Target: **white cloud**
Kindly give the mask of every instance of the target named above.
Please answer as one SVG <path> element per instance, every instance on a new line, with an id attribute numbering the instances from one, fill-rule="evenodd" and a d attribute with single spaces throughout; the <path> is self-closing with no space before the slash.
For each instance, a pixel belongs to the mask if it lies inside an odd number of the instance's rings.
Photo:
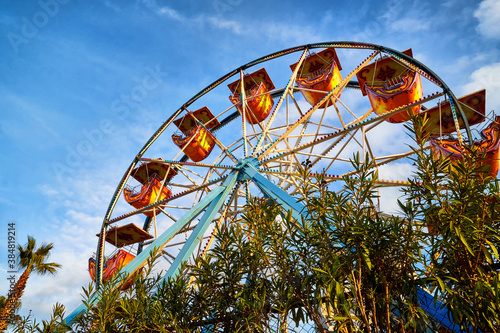
<path id="1" fill-rule="evenodd" d="M 500 26 L 498 22 L 500 21 L 500 0 L 483 0 L 480 4 L 478 9 L 474 12 L 474 16 L 480 21 L 477 27 L 478 32 L 484 36 L 488 38 L 495 39 L 500 39 Z"/>
<path id="2" fill-rule="evenodd" d="M 423 20 L 418 18 L 406 17 L 408 18 L 403 18 L 395 21 L 391 24 L 391 28 L 397 31 L 404 32 L 410 32 L 425 31 L 429 30 L 431 25 L 431 21 L 429 20 Z"/>
<path id="3" fill-rule="evenodd" d="M 117 5 L 112 2 L 112 1 L 107 0 L 103 2 L 104 5 L 109 8 L 117 12 L 120 12 L 121 10 L 121 8 Z"/>
<path id="4" fill-rule="evenodd" d="M 247 32 L 243 30 L 241 25 L 237 22 L 232 20 L 227 20 L 220 17 L 210 16 L 206 17 L 202 16 L 198 18 L 199 21 L 206 22 L 215 27 L 224 30 L 228 30 L 234 33 L 235 34 L 240 35 Z"/>
<path id="5" fill-rule="evenodd" d="M 178 21 L 183 21 L 186 19 L 175 10 L 171 8 L 165 6 L 158 9 L 158 13 L 161 15 L 166 16 L 171 19 Z"/>
<path id="6" fill-rule="evenodd" d="M 56 302 L 63 303 L 66 307 L 66 313 L 68 314 L 81 303 L 81 299 L 80 295 L 82 286 L 87 286 L 91 279 L 88 273 L 87 267 L 88 253 L 94 248 L 86 247 L 80 247 L 74 248 L 55 245 L 53 255 L 49 258 L 49 262 L 55 262 L 61 264 L 62 268 L 54 275 L 37 276 L 36 274 L 31 274 L 22 301 L 22 315 L 31 310 L 34 317 L 45 319 L 49 317 L 53 306 Z"/>
<path id="7" fill-rule="evenodd" d="M 471 74 L 470 78 L 470 82 L 464 86 L 462 90 L 464 95 L 481 89 L 486 89 L 486 113 L 493 109 L 494 110 L 500 110 L 500 62 L 490 64 L 482 67 L 476 70 Z"/>

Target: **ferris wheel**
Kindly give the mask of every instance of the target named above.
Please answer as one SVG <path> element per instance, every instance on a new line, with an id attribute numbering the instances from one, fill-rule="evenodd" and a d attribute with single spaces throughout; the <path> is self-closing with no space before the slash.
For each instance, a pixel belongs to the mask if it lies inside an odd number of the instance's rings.
<path id="1" fill-rule="evenodd" d="M 125 172 L 112 197 L 97 239 L 97 254 L 89 260 L 89 271 L 98 288 L 104 280 L 120 270 L 130 277 L 145 265 L 153 247 L 160 249 L 162 258 L 159 266 L 167 278 L 177 275 L 182 263 L 204 255 L 212 244 L 217 225 L 237 222 L 247 201 L 254 197 L 273 199 L 298 220 L 304 213 L 301 168 L 323 175 L 324 183 L 332 190 L 340 189 L 344 177 L 354 177 L 355 171 L 350 161 L 356 153 L 373 161 L 379 175 L 378 183 L 381 188 L 380 209 L 391 209 L 391 190 L 407 185 L 412 172 L 409 157 L 415 152 L 409 147 L 417 144 L 404 128 L 413 114 L 429 118 L 424 131 L 434 138 L 426 147 L 454 159 L 459 159 L 462 145 L 480 144 L 491 156 L 492 171 L 495 175 L 498 170 L 498 144 L 498 120 L 484 130 L 493 133 L 485 140 L 474 142 L 470 126 L 485 123 L 485 92 L 481 91 L 458 99 L 435 73 L 413 58 L 411 49 L 401 52 L 378 45 L 354 42 L 326 42 L 295 47 L 267 55 L 234 69 L 198 93 L 171 114 L 139 151 Z M 68 322 L 85 309 L 83 304 L 68 317 Z"/>

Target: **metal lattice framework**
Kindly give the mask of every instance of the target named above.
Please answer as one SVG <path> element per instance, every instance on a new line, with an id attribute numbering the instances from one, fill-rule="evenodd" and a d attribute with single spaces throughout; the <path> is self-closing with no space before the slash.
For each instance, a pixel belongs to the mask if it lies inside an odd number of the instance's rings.
<path id="1" fill-rule="evenodd" d="M 154 241 L 134 245 L 130 249 L 137 257 L 120 272 L 131 275 L 144 265 L 149 256 L 148 248 L 160 247 L 164 259 L 160 268 L 166 271 L 165 278 L 175 276 L 183 262 L 204 254 L 212 244 L 214 224 L 237 222 L 244 205 L 250 197 L 264 197 L 274 199 L 286 210 L 293 210 L 294 218 L 299 219 L 305 210 L 298 200 L 302 196 L 299 169 L 304 162 L 312 172 L 324 173 L 327 184 L 333 188 L 345 177 L 354 174 L 350 159 L 353 153 L 367 154 L 375 163 L 380 172 L 379 184 L 383 187 L 398 187 L 407 185 L 406 177 L 384 179 L 383 175 L 390 174 L 384 168 L 404 164 L 413 152 L 408 145 L 413 141 L 405 132 L 403 124 L 391 124 L 386 121 L 393 115 L 416 106 L 435 105 L 440 98 L 451 102 L 454 123 L 460 140 L 464 136 L 471 138 L 469 126 L 458 101 L 448 87 L 435 73 L 407 54 L 379 45 L 351 42 L 327 42 L 294 47 L 259 58 L 233 70 L 202 90 L 173 113 L 157 130 L 138 153 L 124 174 L 112 198 L 104 218 L 98 242 L 96 257 L 96 284 L 98 289 L 101 284 L 106 252 L 105 239 L 111 228 L 133 222 L 142 222 L 144 231 L 150 232 L 154 229 Z M 424 97 L 381 115 L 374 114 L 356 79 L 356 74 L 374 59 L 391 56 L 410 71 L 418 73 L 424 80 Z M 246 112 L 240 112 L 227 98 L 229 92 L 223 84 L 240 79 L 250 70 L 258 69 L 260 65 L 265 66 L 277 87 L 269 92 L 275 103 L 268 117 L 262 122 L 253 123 L 248 121 Z M 316 104 L 310 106 L 302 98 L 300 92 L 308 89 L 295 85 L 301 66 L 314 49 L 336 48 L 343 65 L 342 80 Z M 219 125 L 209 129 L 200 123 L 201 127 L 211 132 L 217 145 L 205 160 L 191 163 L 183 151 L 173 144 L 170 137 L 177 129 L 173 122 L 187 112 L 206 105 L 211 109 Z M 132 175 L 136 167 L 152 161 L 176 170 L 177 175 L 164 183 L 172 192 L 172 196 L 138 209 L 132 209 L 121 197 L 124 188 L 134 182 Z M 66 318 L 69 323 L 86 308 L 83 304 Z M 241 85 L 241 107 L 245 108 L 250 99 Z M 143 214 L 152 211 L 155 215 L 144 218 Z M 291 63 L 298 63 L 294 70 L 290 70 Z M 465 126 L 459 127 L 459 119 L 464 120 Z M 165 158 L 165 153 L 175 157 Z"/>

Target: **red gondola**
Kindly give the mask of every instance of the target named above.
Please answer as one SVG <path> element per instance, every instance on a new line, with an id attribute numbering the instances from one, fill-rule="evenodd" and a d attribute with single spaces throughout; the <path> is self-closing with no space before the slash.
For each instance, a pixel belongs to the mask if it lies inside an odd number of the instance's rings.
<path id="1" fill-rule="evenodd" d="M 126 201 L 131 205 L 137 209 L 139 209 L 154 203 L 161 200 L 165 199 L 171 196 L 172 194 L 170 190 L 164 186 L 161 185 L 163 184 L 154 177 L 151 181 L 146 184 L 142 185 L 140 192 L 135 192 L 130 189 L 124 189 L 124 196 Z M 161 211 L 157 210 L 152 210 L 150 211 L 145 211 L 144 214 L 151 217 L 158 214 Z"/>
<path id="2" fill-rule="evenodd" d="M 161 158 L 157 161 L 151 161 L 140 166 L 132 171 L 133 177 L 142 184 L 140 191 L 135 192 L 133 189 L 127 188 L 124 189 L 124 198 L 128 203 L 137 209 L 139 209 L 152 204 L 158 201 L 166 199 L 172 195 L 171 191 L 165 186 L 161 184 L 167 173 L 166 182 L 178 173 L 175 170 L 169 166 L 161 163 Z M 151 217 L 158 214 L 161 211 L 157 209 L 153 209 L 142 212 L 147 216 Z"/>
<path id="3" fill-rule="evenodd" d="M 450 103 L 447 101 L 437 106 L 421 112 L 419 115 L 428 119 L 423 129 L 422 137 L 433 136 L 441 136 L 444 134 L 450 134 L 457 131 L 451 109 Z M 461 108 L 465 115 L 469 126 L 471 126 L 483 122 L 485 119 L 485 90 L 482 90 L 459 98 L 458 101 L 461 105 Z M 465 128 L 462 117 L 458 117 L 458 121 L 460 128 Z"/>

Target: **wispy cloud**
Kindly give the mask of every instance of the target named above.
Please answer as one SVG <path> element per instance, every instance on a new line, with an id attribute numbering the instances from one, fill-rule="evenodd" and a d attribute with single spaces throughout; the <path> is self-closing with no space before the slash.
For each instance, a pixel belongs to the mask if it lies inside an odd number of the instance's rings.
<path id="1" fill-rule="evenodd" d="M 429 30 L 431 26 L 431 22 L 428 20 L 424 20 L 417 18 L 411 17 L 407 17 L 402 19 L 397 20 L 392 23 L 392 28 L 395 30 L 403 32 L 410 32 L 425 31 Z"/>
<path id="2" fill-rule="evenodd" d="M 186 18 L 180 14 L 180 13 L 173 9 L 169 7 L 165 6 L 162 7 L 157 9 L 158 14 L 164 16 L 177 21 L 185 21 Z"/>
<path id="3" fill-rule="evenodd" d="M 483 0 L 480 4 L 478 9 L 474 12 L 474 16 L 480 21 L 477 27 L 478 32 L 484 36 L 493 39 L 500 40 L 500 0 Z"/>
<path id="4" fill-rule="evenodd" d="M 159 6 L 155 0 L 141 0 L 144 5 L 154 11 L 158 15 L 185 24 L 191 24 L 196 23 L 196 26 L 212 28 L 223 31 L 227 31 L 235 35 L 244 36 L 264 36 L 269 39 L 277 40 L 288 43 L 296 43 L 309 42 L 312 40 L 316 41 L 320 39 L 320 35 L 321 27 L 331 24 L 333 19 L 331 11 L 327 11 L 324 15 L 318 18 L 320 27 L 316 26 L 313 30 L 313 25 L 300 25 L 287 23 L 277 20 L 263 24 L 260 22 L 251 22 L 247 19 L 245 23 L 234 19 L 229 19 L 221 15 L 207 14 L 196 15 L 191 17 L 182 14 L 178 11 L 168 6 Z"/>
<path id="5" fill-rule="evenodd" d="M 221 17 L 215 16 L 201 16 L 197 18 L 197 21 L 205 22 L 214 27 L 220 29 L 224 30 L 228 30 L 237 35 L 245 34 L 248 33 L 248 30 L 244 30 L 239 22 L 231 20 L 228 20 Z"/>

